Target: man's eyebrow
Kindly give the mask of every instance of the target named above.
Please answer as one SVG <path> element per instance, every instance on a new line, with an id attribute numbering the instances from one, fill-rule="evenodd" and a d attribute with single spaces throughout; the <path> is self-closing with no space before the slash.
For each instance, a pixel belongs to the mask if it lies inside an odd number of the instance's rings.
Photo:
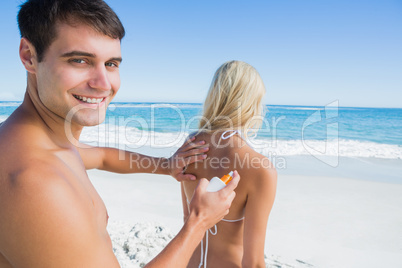
<path id="1" fill-rule="evenodd" d="M 76 56 L 83 57 L 87 57 L 96 58 L 96 55 L 91 53 L 80 51 L 70 51 L 72 52 L 67 52 L 61 55 L 62 58 L 74 57 Z M 122 62 L 122 58 L 120 57 L 113 57 L 108 60 L 110 61 L 115 61 Z"/>
<path id="2" fill-rule="evenodd" d="M 108 59 L 111 61 L 117 61 L 121 63 L 122 62 L 122 58 L 120 57 L 115 57 Z"/>
<path id="3" fill-rule="evenodd" d="M 72 52 L 67 52 L 61 55 L 61 57 L 70 57 L 79 56 L 90 57 L 95 58 L 96 56 L 96 55 L 91 53 L 79 51 L 70 51 Z"/>

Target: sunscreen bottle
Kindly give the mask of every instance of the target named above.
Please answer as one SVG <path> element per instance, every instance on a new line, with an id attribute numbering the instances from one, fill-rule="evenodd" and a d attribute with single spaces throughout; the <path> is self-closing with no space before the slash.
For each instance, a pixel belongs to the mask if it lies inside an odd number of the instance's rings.
<path id="1" fill-rule="evenodd" d="M 228 174 L 223 176 L 222 178 L 214 177 L 210 180 L 209 184 L 207 187 L 206 191 L 209 192 L 214 192 L 218 191 L 222 189 L 232 180 L 233 176 L 233 171 L 232 171 Z"/>

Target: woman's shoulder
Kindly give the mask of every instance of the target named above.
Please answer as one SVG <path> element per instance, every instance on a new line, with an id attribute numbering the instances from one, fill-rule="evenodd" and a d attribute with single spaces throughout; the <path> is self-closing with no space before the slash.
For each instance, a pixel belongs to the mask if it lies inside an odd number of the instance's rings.
<path id="1" fill-rule="evenodd" d="M 196 137 L 195 142 L 204 140 L 209 147 L 208 157 L 223 157 L 232 163 L 234 169 L 260 176 L 269 177 L 276 175 L 275 169 L 269 158 L 255 151 L 244 138 L 239 135 L 234 135 L 228 139 L 221 139 L 221 132 L 214 132 L 198 131 L 190 134 L 189 137 Z"/>
<path id="2" fill-rule="evenodd" d="M 198 130 L 200 131 L 193 132 L 188 135 L 188 139 L 189 138 L 195 137 L 195 141 L 199 141 L 204 140 L 208 145 L 211 149 L 218 150 L 223 149 L 227 151 L 235 150 L 240 147 L 243 147 L 246 143 L 240 136 L 236 135 L 232 135 L 228 138 L 224 136 L 225 131 L 215 130 L 217 131 Z"/>
<path id="3" fill-rule="evenodd" d="M 248 184 L 252 183 L 254 185 L 258 187 L 267 184 L 276 184 L 277 177 L 277 173 L 275 168 L 273 164 L 269 158 L 257 152 L 247 144 L 241 148 L 237 148 L 235 155 L 236 161 L 235 163 L 239 170 L 244 174 L 243 176 L 247 178 Z"/>
<path id="4" fill-rule="evenodd" d="M 199 131 L 190 132 L 192 133 L 188 134 L 187 139 L 189 139 L 195 137 L 197 141 L 198 140 L 201 140 L 210 139 L 211 133 L 210 133 L 206 131 L 197 130 Z"/>

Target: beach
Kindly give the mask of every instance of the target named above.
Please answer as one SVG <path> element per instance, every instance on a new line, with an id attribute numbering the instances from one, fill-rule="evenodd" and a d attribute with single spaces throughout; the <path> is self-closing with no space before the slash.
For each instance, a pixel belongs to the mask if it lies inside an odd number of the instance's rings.
<path id="1" fill-rule="evenodd" d="M 208 230 L 200 254 L 202 268 L 228 268 L 230 261 L 252 263 L 261 256 L 266 215 L 271 207 L 275 172 L 260 169 L 275 167 L 278 176 L 275 200 L 270 212 L 265 236 L 264 259 L 266 268 L 402 268 L 402 34 L 402 1 L 214 1 L 10 0 L 1 3 L 3 41 L 0 45 L 5 64 L 1 64 L 0 121 L 2 207 L 0 266 L 79 266 L 116 266 L 105 230 L 105 220 L 115 256 L 122 268 L 142 268 L 158 255 L 180 231 L 183 225 L 183 204 L 190 203 L 192 184 L 185 188 L 187 200 L 182 201 L 180 182 L 168 175 L 135 173 L 138 165 L 148 172 L 153 167 L 179 166 L 178 172 L 201 169 L 183 166 L 181 156 L 196 152 L 209 160 L 204 174 L 221 176 L 237 169 L 245 179 L 239 188 L 231 213 L 223 218 L 231 224 L 222 223 Z M 169 159 L 189 138 L 202 131 L 195 141 L 205 137 L 211 148 L 184 149 L 178 158 Z M 118 174 L 100 170 L 87 170 L 89 182 L 83 169 L 95 166 L 134 174 Z M 81 150 L 87 146 L 119 149 L 118 158 L 115 150 L 93 150 L 87 155 Z M 225 146 L 237 141 L 234 150 L 226 150 Z M 127 151 L 155 157 L 146 159 Z M 247 256 L 236 256 L 244 246 Z M 54 204 L 70 206 L 64 210 Z M 160 266 L 179 266 L 163 262 Z M 248 239 L 241 241 L 242 231 Z M 120 161 L 125 155 L 130 161 Z M 203 199 L 199 206 L 206 208 Z M 182 259 L 181 251 L 175 252 Z"/>
<path id="2" fill-rule="evenodd" d="M 278 184 L 276 200 L 271 213 L 267 229 L 265 251 L 267 267 L 400 267 L 402 263 L 402 171 L 401 160 L 391 160 L 341 157 L 337 167 L 330 167 L 312 156 L 286 157 L 288 165 L 285 169 L 278 170 Z M 106 204 L 111 222 L 109 228 L 117 257 L 123 267 L 140 267 L 157 254 L 182 227 L 182 213 L 179 183 L 169 176 L 146 174 L 115 174 L 91 169 L 88 173 L 91 180 Z M 142 148 L 142 152 L 161 155 L 160 151 Z"/>
<path id="3" fill-rule="evenodd" d="M 266 236 L 265 251 L 267 267 L 354 267 L 402 267 L 402 109 L 341 107 L 325 106 L 266 106 L 270 112 L 266 114 L 263 127 L 255 139 L 249 141 L 256 151 L 268 157 L 276 167 L 278 174 L 277 196 L 270 215 Z M 141 267 L 158 254 L 183 226 L 180 190 L 180 184 L 169 176 L 150 174 L 117 174 L 96 170 L 88 170 L 89 177 L 105 203 L 110 217 L 108 229 L 112 240 L 115 254 L 123 268 Z M 197 116 L 201 113 L 202 105 L 187 103 L 113 103 L 109 106 L 105 122 L 98 127 L 85 127 L 79 141 L 95 146 L 113 147 L 159 157 L 169 157 L 180 147 L 186 136 L 197 128 Z M 0 122 L 6 119 L 20 103 L 16 102 L 0 102 Z"/>

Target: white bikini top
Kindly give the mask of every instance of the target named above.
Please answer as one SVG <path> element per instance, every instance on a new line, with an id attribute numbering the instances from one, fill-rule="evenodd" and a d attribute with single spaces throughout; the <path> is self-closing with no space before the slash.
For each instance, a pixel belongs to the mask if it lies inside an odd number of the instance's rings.
<path id="1" fill-rule="evenodd" d="M 203 240 L 201 240 L 201 255 L 200 262 L 198 268 L 201 268 L 204 264 L 204 268 L 207 268 L 207 260 L 208 246 L 208 242 L 209 232 L 212 236 L 217 234 L 217 226 L 215 223 L 214 227 L 214 231 L 212 231 L 212 227 L 206 231 L 206 237 L 205 256 L 204 253 Z M 247 142 L 245 138 L 241 135 L 241 131 L 239 130 L 227 130 L 222 133 L 221 138 L 221 139 L 225 140 L 237 134 L 239 134 L 241 138 Z M 243 218 L 232 220 L 223 219 L 220 221 L 229 222 L 237 222 L 241 221 L 245 219 L 245 217 L 241 217 Z M 187 203 L 189 204 L 190 203 L 187 198 Z M 229 133 L 229 135 L 225 134 Z"/>
<path id="2" fill-rule="evenodd" d="M 243 218 L 233 220 L 223 219 L 220 221 L 231 222 L 237 222 L 242 220 L 246 218 L 245 217 L 241 217 Z M 188 206 L 190 203 L 191 202 L 187 200 L 189 199 L 186 199 L 187 201 Z M 217 228 L 215 224 L 215 227 L 214 225 L 215 229 Z M 217 235 L 215 234 L 217 233 L 213 234 L 213 235 Z M 212 230 L 211 233 L 212 235 Z"/>
<path id="3" fill-rule="evenodd" d="M 237 129 L 239 130 L 227 130 L 222 133 L 221 138 L 222 140 L 226 140 L 237 134 L 241 137 L 250 148 L 254 149 L 254 147 L 250 143 L 246 137 L 242 134 L 241 130 Z M 225 134 L 230 133 L 227 135 Z"/>
<path id="4" fill-rule="evenodd" d="M 221 135 L 221 139 L 225 140 L 230 138 L 231 137 L 237 134 L 244 140 L 246 140 L 244 136 L 242 135 L 241 130 L 228 130 L 224 131 Z M 229 133 L 229 135 L 225 135 L 228 133 Z"/>

